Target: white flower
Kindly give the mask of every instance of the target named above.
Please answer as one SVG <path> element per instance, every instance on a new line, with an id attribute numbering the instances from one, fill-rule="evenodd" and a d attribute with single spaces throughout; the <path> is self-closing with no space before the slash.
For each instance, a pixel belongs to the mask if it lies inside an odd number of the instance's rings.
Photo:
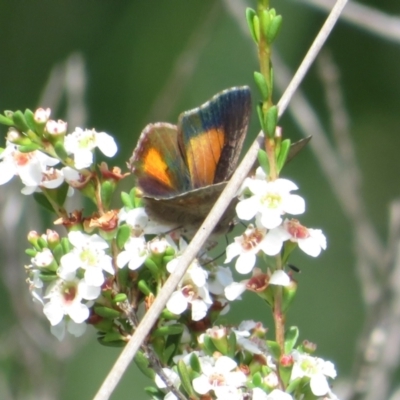
<path id="1" fill-rule="evenodd" d="M 253 194 L 251 197 L 241 200 L 236 207 L 236 211 L 239 218 L 243 220 L 250 220 L 259 213 L 261 217 L 260 220 L 262 225 L 268 229 L 272 229 L 280 225 L 282 221 L 282 215 L 286 213 L 295 215 L 302 214 L 305 210 L 305 204 L 304 199 L 297 195 L 294 195 L 289 192 L 298 188 L 294 183 L 289 180 L 280 178 L 276 180 L 267 182 L 265 179 L 249 179 L 246 181 L 248 187 Z"/>
<path id="2" fill-rule="evenodd" d="M 330 389 L 327 377 L 334 379 L 336 376 L 336 371 L 333 364 L 329 361 L 326 361 L 320 358 L 310 356 L 307 354 L 303 354 L 295 350 L 292 354 L 294 361 L 291 377 L 291 382 L 297 378 L 310 377 L 310 386 L 312 391 L 315 396 L 323 396 L 330 392 Z"/>
<path id="3" fill-rule="evenodd" d="M 50 249 L 46 248 L 39 252 L 31 259 L 32 264 L 40 268 L 49 266 L 53 261 L 54 257 Z"/>
<path id="4" fill-rule="evenodd" d="M 114 271 L 112 265 L 112 258 L 103 251 L 109 247 L 106 241 L 96 234 L 92 235 L 88 235 L 78 231 L 71 231 L 68 235 L 68 239 L 74 247 L 72 251 L 64 255 L 60 261 L 61 266 L 59 270 L 60 276 L 66 278 L 74 274 L 77 269 L 81 268 L 85 270 L 84 279 L 89 286 L 101 286 L 104 281 L 103 270 L 113 275 Z"/>
<path id="5" fill-rule="evenodd" d="M 211 293 L 218 296 L 224 294 L 225 288 L 233 282 L 233 277 L 231 269 L 228 267 L 217 266 L 212 268 L 208 280 L 208 288 Z"/>
<path id="6" fill-rule="evenodd" d="M 45 109 L 41 108 L 39 108 L 35 111 L 34 116 L 34 120 L 38 123 L 46 123 L 49 118 L 51 113 L 51 109 L 49 108 Z"/>
<path id="7" fill-rule="evenodd" d="M 44 299 L 50 300 L 44 305 L 43 311 L 53 327 L 61 322 L 65 315 L 68 315 L 75 323 L 80 324 L 88 318 L 89 312 L 88 306 L 82 303 L 83 299 L 96 299 L 100 293 L 100 288 L 87 286 L 85 282 L 75 278 L 76 279 L 67 280 L 59 279 L 51 283 L 48 287 Z"/>
<path id="8" fill-rule="evenodd" d="M 256 262 L 256 256 L 259 251 L 261 251 L 270 256 L 278 254 L 281 250 L 283 241 L 287 234 L 271 234 L 272 231 L 267 232 L 265 228 L 254 227 L 253 225 L 250 225 L 243 234 L 244 235 L 234 238 L 234 242 L 227 246 L 226 253 L 227 257 L 225 263 L 230 262 L 234 257 L 239 256 L 235 265 L 236 270 L 241 274 L 245 274 L 251 272 Z"/>
<path id="9" fill-rule="evenodd" d="M 148 253 L 146 246 L 146 242 L 144 236 L 138 237 L 130 237 L 124 246 L 124 250 L 119 253 L 117 257 L 117 266 L 122 269 L 127 263 L 129 269 L 134 270 L 138 269 L 143 263 L 147 259 Z"/>
<path id="10" fill-rule="evenodd" d="M 0 185 L 8 182 L 15 175 L 19 176 L 24 185 L 29 187 L 33 186 L 36 187 L 41 184 L 43 172 L 47 170 L 47 168 L 56 165 L 60 161 L 48 156 L 40 151 L 36 151 L 25 153 L 20 152 L 18 149 L 19 147 L 9 142 L 8 141 L 6 147 L 2 153 L 0 153 Z"/>
<path id="11" fill-rule="evenodd" d="M 67 123 L 61 120 L 56 121 L 54 120 L 48 120 L 46 124 L 46 129 L 48 133 L 54 135 L 58 135 L 66 133 L 67 129 Z"/>
<path id="12" fill-rule="evenodd" d="M 322 249 L 325 250 L 327 246 L 326 238 L 322 231 L 318 229 L 313 229 L 307 228 L 299 223 L 299 221 L 295 219 L 290 219 L 292 220 L 285 219 L 283 225 L 275 229 L 277 233 L 281 235 L 285 232 L 289 234 L 289 239 L 293 242 L 298 242 L 299 248 L 309 255 L 313 257 L 317 257 L 320 253 Z"/>
<path id="13" fill-rule="evenodd" d="M 73 132 L 65 136 L 64 147 L 69 154 L 73 154 L 74 158 L 75 166 L 78 170 L 86 168 L 91 166 L 93 162 L 93 151 L 97 146 L 102 153 L 108 157 L 114 156 L 117 151 L 117 147 L 113 137 L 104 132 L 97 132 L 94 130 L 83 130 L 79 127 Z"/>
<path id="14" fill-rule="evenodd" d="M 245 374 L 241 371 L 237 371 L 235 370 L 237 366 L 236 362 L 230 358 L 225 356 L 221 356 L 216 360 L 211 357 L 199 357 L 202 375 L 196 378 L 192 381 L 193 387 L 196 392 L 203 395 L 213 390 L 217 399 L 240 399 L 243 397 L 237 397 L 239 393 L 236 389 L 245 385 L 247 379 Z"/>
<path id="15" fill-rule="evenodd" d="M 213 304 L 206 284 L 206 280 L 208 275 L 206 271 L 200 266 L 196 259 L 189 267 L 180 283 L 179 282 L 178 289 L 171 296 L 166 305 L 167 309 L 171 312 L 178 315 L 181 314 L 191 305 L 191 317 L 193 321 L 198 321 L 202 319 L 206 316 L 208 308 Z M 170 261 L 167 265 L 168 272 L 173 273 L 178 263 L 179 257 Z"/>
<path id="16" fill-rule="evenodd" d="M 20 192 L 25 195 L 29 195 L 39 190 L 40 187 L 48 189 L 54 189 L 60 186 L 64 181 L 64 177 L 61 171 L 53 168 L 48 168 L 42 172 L 42 177 L 41 182 L 37 185 L 25 186 Z"/>

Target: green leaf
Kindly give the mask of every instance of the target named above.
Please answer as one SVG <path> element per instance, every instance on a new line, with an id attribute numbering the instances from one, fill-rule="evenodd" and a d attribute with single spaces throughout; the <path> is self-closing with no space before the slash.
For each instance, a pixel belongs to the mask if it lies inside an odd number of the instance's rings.
<path id="1" fill-rule="evenodd" d="M 216 353 L 217 349 L 214 344 L 209 335 L 204 335 L 204 352 L 208 355 L 212 355 L 215 351 Z"/>
<path id="2" fill-rule="evenodd" d="M 180 324 L 175 324 L 171 325 L 167 325 L 160 327 L 156 329 L 152 332 L 152 337 L 163 336 L 175 335 L 182 334 L 183 330 L 183 326 Z"/>
<path id="3" fill-rule="evenodd" d="M 16 128 L 22 132 L 27 132 L 29 129 L 29 127 L 26 121 L 25 120 L 24 114 L 19 110 L 13 113 L 12 119 L 14 124 Z"/>
<path id="4" fill-rule="evenodd" d="M 151 294 L 152 292 L 147 283 L 145 280 L 140 280 L 138 283 L 138 288 L 143 294 L 147 296 Z"/>
<path id="5" fill-rule="evenodd" d="M 312 137 L 313 136 L 309 136 L 307 137 L 302 139 L 296 142 L 291 144 L 290 149 L 288 155 L 286 159 L 286 164 L 292 160 L 299 152 L 303 150 L 304 147 L 308 144 Z"/>
<path id="6" fill-rule="evenodd" d="M 28 153 L 41 149 L 41 148 L 38 144 L 31 142 L 30 143 L 25 145 L 21 145 L 19 148 L 19 151 L 22 153 Z"/>
<path id="7" fill-rule="evenodd" d="M 289 153 L 291 143 L 290 139 L 286 139 L 282 141 L 280 149 L 277 159 L 278 172 L 279 170 L 279 173 L 285 164 L 287 157 Z"/>
<path id="8" fill-rule="evenodd" d="M 268 100 L 269 96 L 269 89 L 267 83 L 263 74 L 257 71 L 255 71 L 254 74 L 254 79 L 260 91 L 263 101 L 264 101 Z"/>
<path id="9" fill-rule="evenodd" d="M 269 44 L 271 44 L 276 38 L 281 28 L 282 24 L 282 16 L 280 15 L 276 15 L 270 22 L 267 32 L 266 37 Z"/>
<path id="10" fill-rule="evenodd" d="M 115 295 L 112 301 L 113 301 L 114 304 L 121 303 L 127 300 L 127 295 L 124 293 L 119 293 Z"/>
<path id="11" fill-rule="evenodd" d="M 235 355 L 237 342 L 236 339 L 236 334 L 233 332 L 232 331 L 228 337 L 228 350 L 227 355 L 231 358 L 233 359 Z"/>
<path id="12" fill-rule="evenodd" d="M 101 185 L 101 196 L 102 202 L 106 209 L 107 208 L 108 208 L 111 202 L 112 197 L 114 190 L 114 185 L 109 181 L 104 181 Z"/>
<path id="13" fill-rule="evenodd" d="M 254 15 L 253 20 L 254 31 L 255 39 L 256 43 L 258 43 L 260 39 L 260 23 L 259 19 L 257 15 Z"/>
<path id="14" fill-rule="evenodd" d="M 39 279 L 44 282 L 51 282 L 59 278 L 58 277 L 54 272 L 49 273 L 43 272 L 39 274 Z"/>
<path id="15" fill-rule="evenodd" d="M 131 197 L 128 193 L 124 192 L 121 192 L 121 198 L 123 205 L 129 209 L 129 210 L 134 208 L 134 204 Z"/>
<path id="16" fill-rule="evenodd" d="M 267 341 L 267 343 L 268 347 L 272 354 L 275 360 L 279 360 L 281 356 L 281 351 L 278 343 L 274 341 Z"/>
<path id="17" fill-rule="evenodd" d="M 276 106 L 273 106 L 269 108 L 265 114 L 265 123 L 266 131 L 267 135 L 271 138 L 274 138 L 278 117 L 278 110 Z"/>
<path id="18" fill-rule="evenodd" d="M 143 354 L 144 353 L 140 351 L 138 352 L 137 352 L 135 357 L 134 360 L 136 364 L 142 373 L 147 377 L 153 380 L 154 380 L 155 376 L 156 375 L 154 370 L 153 369 L 149 367 L 149 361 L 147 357 Z"/>
<path id="19" fill-rule="evenodd" d="M 191 380 L 188 369 L 184 361 L 180 360 L 177 365 L 178 372 L 181 382 L 181 384 L 184 389 L 190 398 L 197 398 L 191 383 Z"/>
<path id="20" fill-rule="evenodd" d="M 63 161 L 67 159 L 68 157 L 68 155 L 63 143 L 61 140 L 57 140 L 53 145 L 56 155 Z"/>
<path id="21" fill-rule="evenodd" d="M 250 8 L 246 8 L 246 19 L 248 26 L 250 32 L 253 39 L 257 44 L 259 42 L 255 33 L 254 22 L 254 18 L 256 15 L 256 13 L 254 9 Z"/>
<path id="22" fill-rule="evenodd" d="M 152 274 L 153 276 L 157 278 L 159 274 L 159 268 L 155 262 L 150 258 L 146 258 L 144 264 L 149 270 Z"/>
<path id="23" fill-rule="evenodd" d="M 252 382 L 255 387 L 261 387 L 263 383 L 263 380 L 261 375 L 260 372 L 257 372 L 252 375 Z"/>
<path id="24" fill-rule="evenodd" d="M 269 160 L 267 154 L 264 150 L 260 149 L 258 152 L 258 161 L 261 167 L 267 176 L 268 176 L 270 168 L 269 164 Z"/>
<path id="25" fill-rule="evenodd" d="M 13 126 L 14 124 L 13 120 L 11 119 L 13 118 L 9 118 L 1 114 L 0 115 L 0 124 L 2 124 L 8 126 Z"/>
<path id="26" fill-rule="evenodd" d="M 163 356 L 162 356 L 165 363 L 168 363 L 170 359 L 174 354 L 176 349 L 176 346 L 172 344 L 170 345 L 164 349 L 163 354 Z"/>
<path id="27" fill-rule="evenodd" d="M 104 337 L 98 337 L 97 339 L 99 343 L 107 347 L 124 347 L 126 344 L 126 342 L 121 340 L 119 341 L 108 341 L 104 340 Z"/>
<path id="28" fill-rule="evenodd" d="M 61 239 L 61 243 L 63 250 L 64 254 L 66 254 L 70 252 L 72 248 L 71 244 L 68 239 L 69 238 L 64 237 Z"/>
<path id="29" fill-rule="evenodd" d="M 263 33 L 263 35 L 267 40 L 267 36 L 269 28 L 271 18 L 268 10 L 264 9 L 260 12 L 262 13 L 261 18 L 261 25 Z"/>
<path id="30" fill-rule="evenodd" d="M 288 393 L 291 393 L 296 390 L 299 386 L 302 380 L 301 378 L 297 378 L 290 382 L 286 389 L 287 394 Z"/>
<path id="31" fill-rule="evenodd" d="M 299 331 L 297 327 L 293 326 L 286 331 L 285 336 L 285 344 L 284 346 L 285 350 L 285 354 L 289 354 L 295 346 L 299 336 Z"/>
<path id="32" fill-rule="evenodd" d="M 26 109 L 24 113 L 25 120 L 28 126 L 32 131 L 36 131 L 37 129 L 36 121 L 34 119 L 34 115 L 32 111 L 28 109 Z"/>
<path id="33" fill-rule="evenodd" d="M 35 192 L 34 194 L 33 192 L 33 197 L 37 203 L 41 205 L 43 207 L 51 212 L 55 212 L 52 205 L 44 194 L 42 193 Z"/>
<path id="34" fill-rule="evenodd" d="M 102 306 L 95 306 L 94 308 L 94 312 L 98 315 L 104 318 L 112 319 L 117 318 L 121 316 L 121 314 L 119 311 L 112 309 L 108 307 Z"/>
<path id="35" fill-rule="evenodd" d="M 261 128 L 263 132 L 267 133 L 266 130 L 265 118 L 263 108 L 263 103 L 259 102 L 261 103 L 257 104 L 257 107 L 256 107 L 259 120 Z"/>
<path id="36" fill-rule="evenodd" d="M 61 257 L 64 255 L 63 250 L 61 243 L 59 243 L 53 248 L 52 252 L 54 257 L 58 264 L 59 262 L 60 264 Z"/>
<path id="37" fill-rule="evenodd" d="M 25 250 L 25 254 L 26 254 L 30 257 L 35 257 L 37 254 L 37 250 L 35 249 L 30 248 Z"/>
<path id="38" fill-rule="evenodd" d="M 160 390 L 153 387 L 145 387 L 144 390 L 150 397 L 153 400 L 163 400 L 165 396 L 165 393 Z"/>
<path id="39" fill-rule="evenodd" d="M 124 246 L 130 237 L 131 231 L 130 227 L 127 225 L 121 225 L 118 229 L 118 231 L 116 237 L 116 242 L 119 249 L 123 249 Z"/>
<path id="40" fill-rule="evenodd" d="M 201 365 L 198 356 L 194 353 L 193 352 L 190 358 L 190 365 L 193 371 L 198 372 L 196 373 L 201 373 Z"/>

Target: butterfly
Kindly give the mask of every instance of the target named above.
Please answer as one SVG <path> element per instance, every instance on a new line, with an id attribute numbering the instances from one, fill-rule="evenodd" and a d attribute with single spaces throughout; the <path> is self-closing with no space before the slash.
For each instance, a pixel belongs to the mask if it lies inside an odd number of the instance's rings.
<path id="1" fill-rule="evenodd" d="M 177 125 L 166 123 L 156 123 L 147 125 L 142 132 L 137 145 L 128 163 L 142 193 L 147 212 L 154 221 L 184 229 L 188 232 L 197 230 L 222 192 L 236 168 L 247 130 L 251 111 L 251 96 L 249 86 L 229 88 L 217 94 L 208 101 L 199 107 L 182 113 L 179 117 Z M 213 233 L 226 232 L 234 216 L 235 199 L 233 200 Z"/>

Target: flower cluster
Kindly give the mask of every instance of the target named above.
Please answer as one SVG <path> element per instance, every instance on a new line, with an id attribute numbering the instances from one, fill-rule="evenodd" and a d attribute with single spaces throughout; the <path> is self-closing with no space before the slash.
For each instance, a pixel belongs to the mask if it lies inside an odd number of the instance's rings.
<path id="1" fill-rule="evenodd" d="M 324 396 L 325 399 L 338 399 L 331 390 L 328 383 L 328 378 L 335 378 L 336 374 L 333 364 L 311 355 L 309 351 L 316 350 L 310 343 L 304 343 L 294 348 L 297 337 L 286 344 L 292 347 L 284 357 L 278 357 L 265 341 L 267 330 L 259 323 L 252 321 L 243 321 L 237 329 L 215 326 L 198 337 L 199 350 L 173 357 L 173 368 L 163 369 L 175 388 L 182 389 L 190 395 L 201 395 L 220 400 L 241 400 L 249 398 L 260 400 L 294 400 L 303 386 L 309 386 L 312 395 L 316 397 Z M 155 380 L 157 386 L 162 393 L 166 388 L 165 382 L 156 374 Z M 279 388 L 282 379 L 290 389 L 291 394 L 283 391 Z M 176 399 L 175 395 L 168 393 L 164 398 L 171 400 Z M 281 372 L 286 369 L 285 375 Z"/>
<path id="2" fill-rule="evenodd" d="M 90 167 L 93 163 L 93 152 L 96 147 L 106 156 L 111 157 L 115 155 L 117 147 L 113 138 L 105 132 L 97 132 L 93 130 L 83 130 L 78 127 L 71 134 L 66 134 L 67 124 L 61 120 L 57 121 L 49 119 L 51 113 L 50 109 L 39 108 L 34 114 L 27 110 L 21 123 L 24 127 L 23 131 L 28 133 L 24 135 L 15 128 L 9 128 L 6 146 L 0 153 L 0 185 L 5 184 L 15 176 L 19 176 L 24 186 L 21 193 L 28 195 L 43 189 L 52 189 L 59 188 L 63 183 L 80 179 L 78 171 Z M 64 166 L 59 169 L 53 168 L 63 160 Z M 72 195 L 73 191 L 71 187 L 68 194 Z"/>
<path id="3" fill-rule="evenodd" d="M 280 178 L 269 182 L 265 173 L 259 166 L 254 177 L 247 178 L 241 188 L 240 200 L 236 207 L 238 218 L 245 221 L 255 218 L 255 224 L 250 224 L 241 236 L 235 237 L 234 242 L 226 248 L 226 263 L 231 262 L 233 258 L 238 257 L 235 264 L 236 271 L 242 274 L 250 273 L 256 264 L 257 254 L 262 253 L 268 256 L 276 256 L 283 252 L 286 258 L 292 249 L 292 245 L 297 243 L 300 249 L 310 256 L 315 257 L 319 255 L 322 249 L 326 249 L 326 239 L 321 230 L 306 228 L 296 219 L 285 218 L 286 214 L 297 215 L 302 214 L 305 210 L 305 200 L 301 197 L 290 192 L 299 188 L 294 183 L 286 179 Z M 281 268 L 274 272 L 269 278 L 269 283 L 285 286 L 289 285 L 290 279 Z M 232 287 L 227 288 L 230 294 L 232 300 Z"/>
<path id="4" fill-rule="evenodd" d="M 9 129 L 6 148 L 0 153 L 0 184 L 4 184 L 14 176 L 19 176 L 24 186 L 22 193 L 27 194 L 38 192 L 46 200 L 43 204 L 57 213 L 56 223 L 66 228 L 69 233 L 65 237 L 51 229 L 42 235 L 33 231 L 28 234 L 30 262 L 26 267 L 29 287 L 34 301 L 42 305 L 44 314 L 50 322 L 52 333 L 61 341 L 67 333 L 80 337 L 90 324 L 97 330 L 99 343 L 108 346 L 124 346 L 138 322 L 157 296 L 170 274 L 174 273 L 187 244 L 184 232 L 153 220 L 147 214 L 144 201 L 137 189 L 121 194 L 122 208 L 110 209 L 111 197 L 124 174 L 117 168 L 109 169 L 105 163 L 95 166 L 93 149 L 98 148 L 108 157 L 116 153 L 115 141 L 108 134 L 77 128 L 68 135 L 66 122 L 49 120 L 50 110 L 40 109 L 33 113 L 29 111 L 9 117 L 15 125 Z M 281 288 L 281 312 L 285 313 L 296 292 L 297 283 L 285 270 L 290 253 L 296 246 L 315 258 L 326 246 L 326 239 L 320 230 L 306 228 L 296 219 L 289 219 L 288 215 L 297 216 L 305 211 L 305 202 L 300 196 L 290 193 L 298 187 L 287 179 L 269 180 L 260 167 L 254 176 L 246 179 L 240 191 L 236 211 L 239 219 L 250 222 L 243 234 L 237 237 L 226 248 L 226 264 L 236 258 L 236 270 L 241 274 L 252 273 L 250 278 L 235 283 L 230 267 L 220 265 L 203 249 L 193 261 L 170 298 L 147 340 L 162 366 L 162 376 L 156 373 L 157 367 L 136 359 L 147 376 L 153 376 L 158 389 L 148 389 L 156 398 L 175 399 L 175 389 L 192 398 L 279 400 L 299 399 L 306 393 L 312 398 L 320 396 L 335 399 L 327 380 L 336 376 L 333 364 L 311 355 L 316 347 L 306 342 L 296 346 L 298 335 L 297 328 L 290 328 L 285 337 L 284 351 L 281 343 L 266 339 L 268 331 L 261 323 L 246 321 L 236 327 L 217 325 L 218 318 L 229 311 L 229 302 L 238 299 L 246 289 L 256 293 L 273 309 L 275 302 L 275 287 Z M 75 188 L 91 199 L 98 211 L 86 216 L 80 211 L 66 212 L 64 205 L 67 194 L 72 195 Z M 263 260 L 267 267 L 255 267 Z"/>

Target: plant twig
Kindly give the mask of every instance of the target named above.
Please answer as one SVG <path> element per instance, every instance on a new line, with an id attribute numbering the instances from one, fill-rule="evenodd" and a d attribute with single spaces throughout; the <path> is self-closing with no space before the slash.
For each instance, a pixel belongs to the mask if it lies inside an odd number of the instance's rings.
<path id="1" fill-rule="evenodd" d="M 386 14 L 372 7 L 353 1 L 351 1 L 341 15 L 341 20 L 349 22 L 366 31 L 377 35 L 387 40 L 390 40 L 397 43 L 400 43 L 400 18 L 396 16 Z M 331 9 L 333 2 L 332 0 L 300 0 L 305 3 L 327 11 Z"/>
<path id="2" fill-rule="evenodd" d="M 186 270 L 215 227 L 231 200 L 236 194 L 241 184 L 248 174 L 252 167 L 263 142 L 263 137 L 260 133 L 240 164 L 212 209 L 210 213 L 188 246 L 185 252 L 181 257 L 177 268 L 167 281 L 150 309 L 146 314 L 131 339 L 127 344 L 100 388 L 94 399 L 99 400 L 108 399 L 135 355 L 145 337 L 146 337 L 162 311 L 171 295 L 182 278 Z M 338 0 L 335 5 L 294 77 L 278 104 L 279 108 L 279 115 L 282 115 L 295 91 L 324 43 L 328 37 L 343 8 L 348 0 Z"/>

